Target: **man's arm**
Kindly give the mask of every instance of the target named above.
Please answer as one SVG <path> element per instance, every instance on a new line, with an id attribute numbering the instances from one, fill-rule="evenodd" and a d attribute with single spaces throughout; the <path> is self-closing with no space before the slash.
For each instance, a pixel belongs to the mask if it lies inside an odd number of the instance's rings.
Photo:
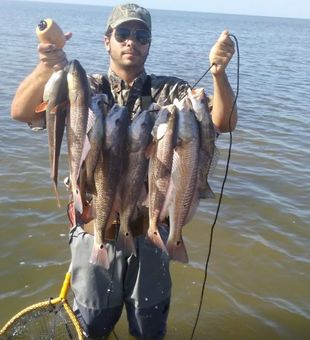
<path id="1" fill-rule="evenodd" d="M 40 61 L 36 68 L 32 71 L 33 72 L 22 81 L 17 90 L 11 105 L 11 114 L 12 118 L 26 123 L 40 119 L 39 114 L 35 113 L 35 109 L 42 101 L 43 97 L 44 87 L 51 75 L 53 71 L 63 68 L 67 63 L 66 56 L 62 49 L 58 49 L 54 44 L 40 43 L 38 46 L 39 57 Z M 66 38 L 67 40 L 71 38 L 72 33 L 67 33 Z"/>
<path id="2" fill-rule="evenodd" d="M 11 105 L 11 114 L 12 118 L 26 123 L 38 120 L 40 117 L 38 113 L 35 113 L 35 110 L 38 104 L 42 102 L 44 87 L 52 73 L 54 71 L 40 62 L 31 74 L 22 81 L 17 90 L 14 98 Z"/>
<path id="3" fill-rule="evenodd" d="M 232 131 L 235 129 L 237 121 L 237 109 L 236 105 L 232 113 L 235 96 L 228 80 L 225 70 L 234 53 L 234 42 L 230 39 L 228 30 L 222 33 L 210 52 L 209 59 L 212 66 L 211 71 L 213 78 L 213 85 L 214 89 L 213 100 L 212 119 L 215 126 L 222 132 L 227 132 Z M 232 112 L 231 120 L 229 119 Z"/>

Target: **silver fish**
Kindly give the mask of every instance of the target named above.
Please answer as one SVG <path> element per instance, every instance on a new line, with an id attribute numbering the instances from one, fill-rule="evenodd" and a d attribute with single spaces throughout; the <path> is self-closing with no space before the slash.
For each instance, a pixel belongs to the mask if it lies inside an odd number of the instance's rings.
<path id="1" fill-rule="evenodd" d="M 118 237 L 118 244 L 120 248 L 130 253 L 136 254 L 136 252 L 132 235 L 129 225 L 132 218 L 136 210 L 138 202 L 144 189 L 145 180 L 147 175 L 148 164 L 147 149 L 152 139 L 151 133 L 154 123 L 148 110 L 145 110 L 134 118 L 128 130 L 128 157 L 126 166 L 122 175 L 122 179 L 120 193 L 121 202 L 120 205 L 120 231 Z"/>
<path id="2" fill-rule="evenodd" d="M 103 151 L 100 153 L 98 162 L 96 166 L 94 176 L 96 192 L 94 196 L 94 205 L 96 216 L 94 223 L 94 244 L 90 262 L 101 265 L 107 269 L 109 266 L 109 261 L 105 244 L 105 232 L 111 225 L 115 217 L 118 210 L 117 196 L 116 193 L 122 171 L 124 158 L 127 129 L 129 124 L 129 114 L 126 108 L 115 104 L 108 113 L 106 117 L 106 130 Z"/>
<path id="3" fill-rule="evenodd" d="M 58 204 L 60 207 L 59 196 L 57 188 L 58 180 L 58 166 L 61 147 L 65 126 L 68 102 L 67 73 L 65 70 L 60 70 L 53 73 L 45 87 L 43 97 L 46 114 L 46 120 L 48 136 L 49 154 L 49 159 L 51 172 L 51 176 Z"/>

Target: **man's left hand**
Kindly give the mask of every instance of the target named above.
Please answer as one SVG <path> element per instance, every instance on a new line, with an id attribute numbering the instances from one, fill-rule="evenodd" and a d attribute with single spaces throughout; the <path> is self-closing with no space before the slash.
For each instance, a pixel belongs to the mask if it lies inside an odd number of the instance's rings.
<path id="1" fill-rule="evenodd" d="M 234 43 L 232 39 L 231 39 L 229 35 L 229 31 L 224 30 L 221 34 L 217 41 L 211 49 L 209 56 L 210 65 L 215 65 L 211 69 L 212 76 L 217 76 L 223 74 L 235 51 Z"/>

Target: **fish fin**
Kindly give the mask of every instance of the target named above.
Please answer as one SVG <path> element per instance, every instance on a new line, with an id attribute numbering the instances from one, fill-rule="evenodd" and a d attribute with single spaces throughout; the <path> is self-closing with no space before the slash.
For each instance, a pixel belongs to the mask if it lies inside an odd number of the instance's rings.
<path id="1" fill-rule="evenodd" d="M 155 142 L 153 140 L 146 148 L 144 154 L 145 152 L 145 156 L 148 160 L 150 158 L 153 152 L 155 146 Z"/>
<path id="2" fill-rule="evenodd" d="M 47 101 L 43 101 L 43 102 L 37 105 L 35 109 L 35 113 L 40 113 L 46 111 L 48 103 Z"/>
<path id="3" fill-rule="evenodd" d="M 149 198 L 146 186 L 144 184 L 143 186 L 140 193 L 139 198 L 137 202 L 137 207 L 141 207 L 143 206 L 148 207 L 149 205 Z"/>
<path id="4" fill-rule="evenodd" d="M 171 186 L 171 190 L 175 187 L 176 187 L 179 182 L 181 179 L 181 170 L 180 166 L 181 162 L 180 157 L 178 153 L 178 148 L 176 148 L 173 152 L 173 158 L 172 165 L 171 176 L 170 180 L 169 187 Z M 170 193 L 173 194 L 173 193 L 174 192 Z"/>
<path id="5" fill-rule="evenodd" d="M 147 232 L 146 237 L 149 241 L 157 247 L 161 249 L 164 252 L 168 254 L 168 252 L 164 243 L 162 239 L 158 230 L 156 230 L 154 231 L 149 228 Z"/>
<path id="6" fill-rule="evenodd" d="M 208 175 L 212 176 L 214 173 L 220 157 L 220 152 L 219 150 L 215 145 L 213 155 L 209 170 Z"/>
<path id="7" fill-rule="evenodd" d="M 123 250 L 128 254 L 134 254 L 134 256 L 137 256 L 136 250 L 133 237 L 131 232 L 129 230 L 125 231 L 124 231 L 121 229 L 118 235 L 117 240 L 117 245 L 119 249 Z"/>
<path id="8" fill-rule="evenodd" d="M 55 114 L 61 109 L 66 107 L 67 103 L 67 101 L 64 101 L 54 107 L 52 109 L 50 112 L 50 113 Z"/>
<path id="9" fill-rule="evenodd" d="M 109 269 L 109 260 L 107 250 L 104 244 L 98 244 L 94 241 L 93 247 L 90 259 L 89 261 L 90 263 L 95 265 L 99 265 L 105 268 L 105 269 Z"/>
<path id="10" fill-rule="evenodd" d="M 156 132 L 156 139 L 157 141 L 163 138 L 167 131 L 168 127 L 168 123 L 167 122 L 163 123 L 159 124 L 159 125 Z"/>
<path id="11" fill-rule="evenodd" d="M 186 249 L 183 239 L 178 240 L 180 241 L 174 242 L 170 242 L 168 239 L 167 246 L 167 250 L 169 255 L 171 259 L 182 263 L 188 263 L 189 261 L 188 255 Z"/>
<path id="12" fill-rule="evenodd" d="M 207 181 L 204 187 L 199 189 L 199 198 L 204 199 L 215 199 L 215 195 L 208 182 Z"/>
<path id="13" fill-rule="evenodd" d="M 91 108 L 89 108 L 88 113 L 88 117 L 86 133 L 88 133 L 91 129 L 95 123 L 96 119 L 96 115 Z"/>
<path id="14" fill-rule="evenodd" d="M 88 137 L 86 134 L 83 147 L 81 156 L 80 161 L 79 169 L 83 168 L 82 167 L 82 165 L 86 158 L 91 148 L 91 145 Z"/>
<path id="15" fill-rule="evenodd" d="M 171 173 L 174 178 L 175 181 L 179 180 L 176 177 L 179 172 L 180 168 L 180 157 L 178 153 L 178 149 L 177 148 L 173 151 L 173 155 L 172 168 Z"/>
<path id="16" fill-rule="evenodd" d="M 167 217 L 169 213 L 168 212 L 169 207 L 172 203 L 175 196 L 175 186 L 174 182 L 172 178 L 170 178 L 170 179 L 167 191 L 162 209 L 159 216 L 159 220 L 162 222 Z"/>
<path id="17" fill-rule="evenodd" d="M 81 159 L 81 163 L 83 163 L 84 162 L 89 151 L 91 147 L 91 146 L 88 136 L 86 135 L 83 148 L 82 153 Z"/>
<path id="18" fill-rule="evenodd" d="M 193 197 L 192 201 L 192 205 L 191 203 L 188 213 L 184 222 L 184 226 L 185 225 L 193 218 L 195 213 L 197 209 L 199 204 L 200 194 L 197 186 L 196 186 Z"/>
<path id="19" fill-rule="evenodd" d="M 140 202 L 137 203 L 140 204 L 141 207 L 145 207 L 149 208 L 149 197 L 145 197 L 145 199 Z"/>

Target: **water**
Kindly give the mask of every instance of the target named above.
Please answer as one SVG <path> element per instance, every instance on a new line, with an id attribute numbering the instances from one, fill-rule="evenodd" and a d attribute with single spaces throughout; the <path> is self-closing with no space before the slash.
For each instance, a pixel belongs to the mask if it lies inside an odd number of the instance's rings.
<path id="1" fill-rule="evenodd" d="M 307 57 L 310 46 L 310 21 L 306 20 L 166 11 L 152 11 L 154 29 L 152 46 L 146 69 L 150 73 L 175 75 L 194 83 L 208 67 L 208 52 L 222 30 L 227 28 L 238 37 L 240 49 L 240 69 L 239 124 L 233 135 L 232 156 L 221 208 L 215 229 L 208 279 L 201 314 L 196 333 L 195 339 L 308 339 L 310 334 L 309 255 L 309 174 L 310 145 L 309 130 L 309 83 L 310 65 Z M 108 59 L 102 44 L 104 24 L 110 9 L 104 7 L 0 1 L 0 66 L 1 70 L 0 91 L 0 116 L 1 122 L 0 157 L 0 241 L 0 325 L 29 304 L 57 295 L 71 256 L 67 245 L 66 190 L 61 184 L 62 208 L 58 210 L 49 175 L 46 132 L 33 133 L 24 124 L 13 121 L 9 116 L 11 100 L 19 83 L 37 64 L 35 27 L 42 18 L 53 17 L 66 31 L 73 30 L 74 36 L 65 48 L 69 58 L 78 58 L 88 72 L 106 72 Z M 215 201 L 203 200 L 194 219 L 183 231 L 190 258 L 188 266 L 172 262 L 171 269 L 174 284 L 167 339 L 189 339 L 195 321 L 202 285 L 211 227 L 215 214 L 225 168 L 229 139 L 229 135 L 222 135 L 217 142 L 222 156 L 210 184 L 218 196 Z M 237 83 L 237 58 L 235 56 L 227 70 L 233 89 Z M 128 338 L 126 319 L 124 314 L 115 330 L 120 339 Z M 199 84 L 212 91 L 212 79 L 208 74 Z M 61 178 L 67 175 L 66 154 L 62 153 Z"/>

